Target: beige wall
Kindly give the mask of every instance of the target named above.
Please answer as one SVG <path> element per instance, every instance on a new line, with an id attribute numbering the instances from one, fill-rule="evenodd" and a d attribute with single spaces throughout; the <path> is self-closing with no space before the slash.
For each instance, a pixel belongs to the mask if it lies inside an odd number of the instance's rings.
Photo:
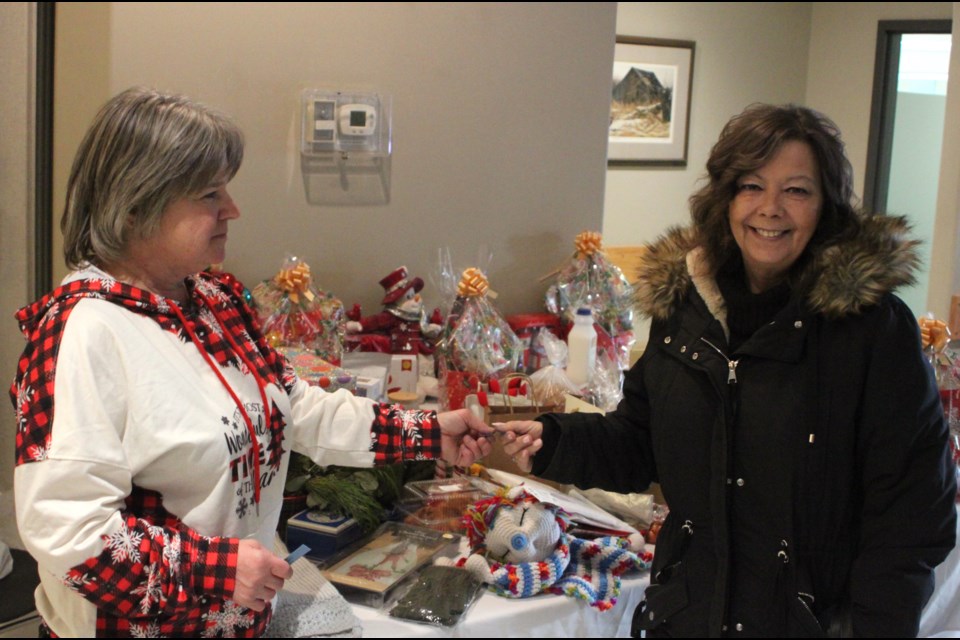
<path id="1" fill-rule="evenodd" d="M 401 263 L 426 279 L 435 271 L 437 249 L 449 246 L 456 267 L 476 264 L 480 243 L 492 251 L 491 284 L 500 294 L 498 304 L 505 313 L 539 309 L 546 285 L 537 280 L 573 252 L 572 239 L 581 229 L 601 227 L 609 85 L 616 11 L 616 3 L 356 3 L 173 3 L 66 4 L 58 22 L 58 65 L 71 65 L 70 86 L 58 85 L 58 108 L 79 100 L 76 120 L 85 124 L 93 114 L 89 106 L 130 85 L 143 84 L 185 93 L 232 114 L 247 134 L 247 158 L 231 189 L 244 215 L 232 226 L 226 266 L 249 284 L 273 275 L 288 251 L 308 259 L 319 283 L 349 304 L 360 301 L 367 312 L 379 311 L 382 291 L 376 282 Z M 321 207 L 306 204 L 297 151 L 300 91 L 310 88 L 371 89 L 393 95 L 394 139 L 391 203 L 381 206 Z M 69 157 L 83 131 L 72 123 L 57 130 L 57 147 Z M 425 289 L 428 305 L 437 303 L 438 287 Z M 60 185 L 65 179 L 63 155 L 58 156 Z"/>
<path id="2" fill-rule="evenodd" d="M 954 4 L 949 2 L 927 3 L 824 3 L 814 3 L 809 65 L 807 100 L 809 105 L 830 115 L 837 123 L 844 135 L 848 154 L 854 169 L 856 192 L 862 195 L 866 164 L 878 20 L 908 19 L 951 19 Z M 953 239 L 956 222 L 956 208 L 945 209 L 944 172 L 954 155 L 944 146 L 941 159 L 941 180 L 934 237 L 931 244 L 930 276 L 926 308 L 939 317 L 946 318 L 953 285 L 953 265 L 957 264 Z M 947 139 L 953 138 L 949 122 L 951 102 L 958 107 L 955 94 L 948 97 Z M 954 88 L 960 68 L 950 65 L 950 89 Z M 946 181 L 955 185 L 957 175 L 955 171 Z M 953 46 L 954 60 L 960 47 Z M 955 192 L 949 198 L 956 202 Z"/>
<path id="3" fill-rule="evenodd" d="M 951 19 L 953 3 L 945 2 L 866 2 L 815 2 L 813 8 L 806 100 L 808 106 L 824 112 L 838 124 L 846 143 L 848 156 L 854 168 L 856 193 L 862 193 L 866 163 L 878 21 L 883 20 L 914 19 Z"/>
<path id="4" fill-rule="evenodd" d="M 65 187 L 71 167 L 74 154 L 86 129 L 102 103 L 111 95 L 109 83 L 110 2 L 61 2 L 56 5 L 54 91 L 55 99 L 52 179 L 54 187 L 52 206 L 54 221 L 52 237 L 53 285 L 59 283 L 67 272 L 63 262 L 62 237 L 58 228 L 65 198 Z"/>
<path id="5" fill-rule="evenodd" d="M 960 212 L 960 126 L 960 48 L 957 37 L 960 32 L 960 3 L 953 3 L 953 26 L 954 42 L 951 51 L 943 144 L 941 154 L 940 179 L 937 196 L 937 213 L 934 230 L 934 240 L 931 247 L 931 279 L 927 304 L 941 317 L 950 317 L 949 304 L 952 295 L 960 292 L 960 259 L 958 255 L 958 216 Z"/>
<path id="6" fill-rule="evenodd" d="M 610 245 L 633 245 L 652 241 L 670 225 L 687 223 L 688 219 L 687 199 L 702 175 L 709 151 L 727 120 L 752 102 L 803 102 L 806 86 L 806 66 L 811 8 L 809 3 L 722 3 L 620 2 L 617 17 L 617 35 L 692 40 L 696 43 L 689 138 L 688 162 L 686 168 L 613 167 L 608 171 L 603 225 L 604 241 Z"/>
<path id="7" fill-rule="evenodd" d="M 18 357 L 23 347 L 23 339 L 12 317 L 15 310 L 27 303 L 32 291 L 32 254 L 27 248 L 32 246 L 33 176 L 33 114 L 35 29 L 36 19 L 34 3 L 18 2 L 0 2 L 0 86 L 4 88 L 0 96 L 0 192 L 0 331 L 0 436 L 0 492 L 12 486 L 15 439 L 14 416 L 7 394 L 8 385 L 14 376 Z"/>

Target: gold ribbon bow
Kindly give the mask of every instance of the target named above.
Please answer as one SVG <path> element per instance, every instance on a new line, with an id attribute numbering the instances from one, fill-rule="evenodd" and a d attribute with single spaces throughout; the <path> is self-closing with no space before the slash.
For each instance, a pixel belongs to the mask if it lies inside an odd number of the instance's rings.
<path id="1" fill-rule="evenodd" d="M 932 347 L 936 353 L 943 351 L 949 341 L 950 333 L 946 323 L 943 321 L 927 317 L 921 317 L 918 321 L 920 326 L 922 347 L 925 349 Z"/>
<path id="2" fill-rule="evenodd" d="M 489 284 L 485 275 L 478 268 L 470 267 L 465 270 L 458 285 L 457 294 L 462 297 L 477 297 L 487 295 L 489 288 Z"/>
<path id="3" fill-rule="evenodd" d="M 601 247 L 601 234 L 597 232 L 587 231 L 583 231 L 575 237 L 575 246 L 578 252 L 582 256 L 589 256 L 599 251 Z"/>
<path id="4" fill-rule="evenodd" d="M 282 290 L 286 292 L 290 300 L 295 303 L 299 303 L 299 296 L 302 295 L 311 303 L 315 297 L 309 287 L 311 281 L 310 268 L 306 263 L 300 263 L 296 266 L 291 268 L 282 269 L 274 279 L 276 283 Z"/>

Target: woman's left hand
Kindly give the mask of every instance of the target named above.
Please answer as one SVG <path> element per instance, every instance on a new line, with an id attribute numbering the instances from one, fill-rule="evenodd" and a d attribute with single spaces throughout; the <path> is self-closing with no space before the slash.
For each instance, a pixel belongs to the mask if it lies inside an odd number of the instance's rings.
<path id="1" fill-rule="evenodd" d="M 496 431 L 486 424 L 466 408 L 453 411 L 439 413 L 438 417 L 441 433 L 441 456 L 447 462 L 456 466 L 466 467 L 490 453 L 492 449 L 492 444 L 485 436 L 492 435 Z"/>

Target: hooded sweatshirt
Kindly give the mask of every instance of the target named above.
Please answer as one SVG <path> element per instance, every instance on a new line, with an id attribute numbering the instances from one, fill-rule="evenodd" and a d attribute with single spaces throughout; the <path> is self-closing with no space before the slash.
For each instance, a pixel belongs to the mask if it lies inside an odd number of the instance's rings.
<path id="1" fill-rule="evenodd" d="M 39 563 L 41 582 L 36 594 L 38 611 L 56 636 L 258 636 L 269 622 L 270 607 L 260 614 L 233 603 L 239 539 L 252 538 L 271 548 L 279 516 L 290 450 L 296 449 L 323 465 L 359 466 L 439 456 L 439 427 L 433 412 L 407 412 L 341 391 L 329 394 L 298 379 L 282 357 L 265 343 L 252 310 L 244 302 L 242 285 L 229 275 L 198 274 L 186 280 L 189 300 L 182 305 L 116 280 L 99 269 L 89 267 L 68 277 L 57 290 L 18 312 L 17 318 L 28 341 L 10 391 L 17 418 L 15 487 L 18 524 L 24 543 Z"/>

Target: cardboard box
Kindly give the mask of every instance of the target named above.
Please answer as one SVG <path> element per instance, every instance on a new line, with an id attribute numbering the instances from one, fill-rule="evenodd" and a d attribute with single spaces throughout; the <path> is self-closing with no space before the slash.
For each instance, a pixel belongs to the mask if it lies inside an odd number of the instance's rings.
<path id="1" fill-rule="evenodd" d="M 388 394 L 394 391 L 402 391 L 406 392 L 417 393 L 417 384 L 419 376 L 418 365 L 418 360 L 416 355 L 407 355 L 393 354 L 391 358 L 389 374 L 387 379 L 386 392 Z"/>
<path id="2" fill-rule="evenodd" d="M 370 398 L 377 401 L 382 401 L 386 396 L 386 382 L 392 355 L 372 352 L 348 352 L 343 355 L 342 367 L 357 375 L 356 395 Z"/>
<path id="3" fill-rule="evenodd" d="M 311 548 L 308 557 L 324 561 L 362 537 L 362 531 L 355 519 L 342 516 L 329 514 L 314 510 L 308 509 L 296 514 L 288 519 L 285 542 L 290 550 L 304 544 Z"/>
<path id="4" fill-rule="evenodd" d="M 384 400 L 384 379 L 358 375 L 356 379 L 356 386 L 355 395 L 372 399 L 378 402 Z"/>

